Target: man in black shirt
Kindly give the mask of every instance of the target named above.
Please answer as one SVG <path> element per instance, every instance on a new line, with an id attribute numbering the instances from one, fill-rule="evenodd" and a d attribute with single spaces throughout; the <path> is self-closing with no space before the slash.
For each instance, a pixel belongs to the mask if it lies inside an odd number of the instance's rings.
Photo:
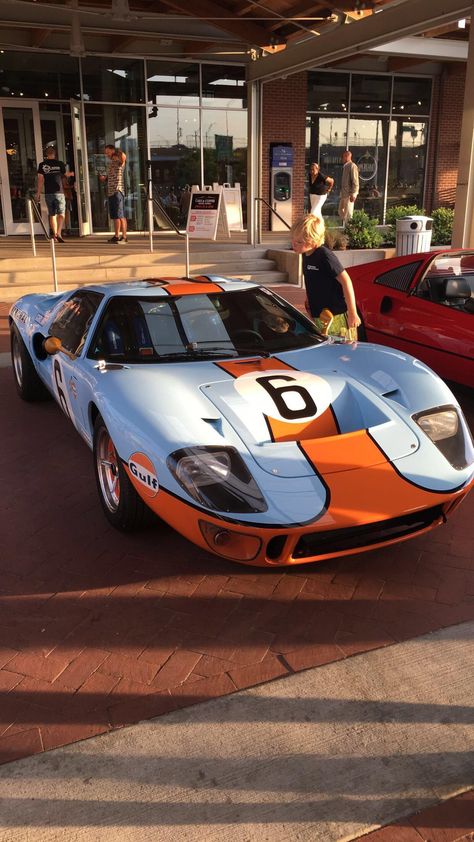
<path id="1" fill-rule="evenodd" d="M 45 199 L 48 210 L 50 227 L 54 241 L 61 243 L 65 242 L 61 234 L 64 221 L 66 206 L 64 188 L 64 178 L 75 174 L 66 171 L 66 165 L 56 157 L 56 149 L 50 145 L 45 152 L 45 159 L 38 165 L 38 182 L 36 200 L 39 201 L 41 191 L 44 184 Z"/>

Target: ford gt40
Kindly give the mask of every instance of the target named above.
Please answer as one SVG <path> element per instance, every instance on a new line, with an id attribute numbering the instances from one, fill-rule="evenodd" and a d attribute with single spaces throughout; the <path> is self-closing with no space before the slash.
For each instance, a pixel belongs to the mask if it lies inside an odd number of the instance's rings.
<path id="1" fill-rule="evenodd" d="M 18 394 L 28 402 L 52 395 L 93 452 L 97 489 L 105 516 L 114 527 L 127 531 L 139 526 L 149 509 L 195 544 L 222 557 L 251 565 L 277 566 L 321 560 L 400 542 L 443 523 L 464 498 L 474 481 L 473 441 L 459 405 L 446 384 L 421 362 L 400 351 L 361 342 L 344 343 L 320 335 L 311 321 L 276 294 L 255 284 L 208 276 L 194 279 L 156 280 L 89 286 L 59 294 L 31 294 L 19 299 L 10 311 L 12 365 Z"/>

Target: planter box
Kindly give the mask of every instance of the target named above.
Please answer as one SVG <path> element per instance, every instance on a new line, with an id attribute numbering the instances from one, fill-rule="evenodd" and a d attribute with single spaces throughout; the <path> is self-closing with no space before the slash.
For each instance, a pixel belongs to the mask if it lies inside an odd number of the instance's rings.
<path id="1" fill-rule="evenodd" d="M 357 265 L 393 257 L 395 256 L 395 247 L 388 248 L 341 250 L 335 252 L 344 268 L 350 269 L 351 266 Z M 285 250 L 269 249 L 267 252 L 267 257 L 275 261 L 278 270 L 287 273 L 289 283 L 298 285 L 302 281 L 301 272 L 301 261 L 300 256 L 291 250 Z"/>

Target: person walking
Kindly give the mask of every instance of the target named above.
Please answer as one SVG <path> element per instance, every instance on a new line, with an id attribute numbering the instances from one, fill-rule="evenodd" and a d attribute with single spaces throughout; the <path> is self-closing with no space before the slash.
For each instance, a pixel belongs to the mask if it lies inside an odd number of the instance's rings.
<path id="1" fill-rule="evenodd" d="M 310 166 L 309 181 L 310 213 L 316 216 L 322 217 L 322 208 L 327 198 L 327 196 L 334 184 L 334 179 L 321 172 L 318 163 L 312 162 Z"/>
<path id="2" fill-rule="evenodd" d="M 124 170 L 126 162 L 126 154 L 121 150 L 110 144 L 106 144 L 104 152 L 108 159 L 108 163 L 107 174 L 99 176 L 102 182 L 107 182 L 107 191 L 109 210 L 109 215 L 114 224 L 114 235 L 107 241 L 114 244 L 127 242 L 127 220 L 125 216 L 124 201 Z"/>
<path id="3" fill-rule="evenodd" d="M 44 186 L 45 200 L 48 211 L 51 236 L 57 243 L 65 243 L 62 234 L 66 208 L 66 204 L 64 188 L 64 182 L 66 178 L 73 177 L 74 173 L 67 170 L 65 163 L 57 158 L 56 149 L 52 146 L 48 146 L 45 151 L 45 159 L 38 164 L 37 175 L 37 182 L 36 201 L 39 202 L 41 192 Z"/>
<path id="4" fill-rule="evenodd" d="M 339 215 L 345 227 L 347 221 L 351 219 L 353 214 L 355 201 L 359 192 L 359 170 L 356 164 L 352 160 L 352 152 L 349 150 L 345 150 L 342 155 L 343 166 L 340 198 L 339 207 Z"/>
<path id="5" fill-rule="evenodd" d="M 303 275 L 307 295 L 305 306 L 308 313 L 321 333 L 327 334 L 327 316 L 329 311 L 329 333 L 351 340 L 357 339 L 357 327 L 362 323 L 358 315 L 353 285 L 349 274 L 343 267 L 336 255 L 324 245 L 325 227 L 322 219 L 309 214 L 292 227 L 292 249 L 303 256 Z"/>

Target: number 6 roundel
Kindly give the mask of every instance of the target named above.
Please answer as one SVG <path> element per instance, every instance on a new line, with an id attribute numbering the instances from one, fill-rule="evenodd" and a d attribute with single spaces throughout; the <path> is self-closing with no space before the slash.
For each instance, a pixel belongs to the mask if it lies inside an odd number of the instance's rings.
<path id="1" fill-rule="evenodd" d="M 330 404 L 332 395 L 329 383 L 317 375 L 288 369 L 284 371 L 280 370 L 270 371 L 251 372 L 238 377 L 235 381 L 235 387 L 241 396 L 255 408 L 259 409 L 266 416 L 290 423 L 299 423 L 312 420 L 323 414 Z"/>

